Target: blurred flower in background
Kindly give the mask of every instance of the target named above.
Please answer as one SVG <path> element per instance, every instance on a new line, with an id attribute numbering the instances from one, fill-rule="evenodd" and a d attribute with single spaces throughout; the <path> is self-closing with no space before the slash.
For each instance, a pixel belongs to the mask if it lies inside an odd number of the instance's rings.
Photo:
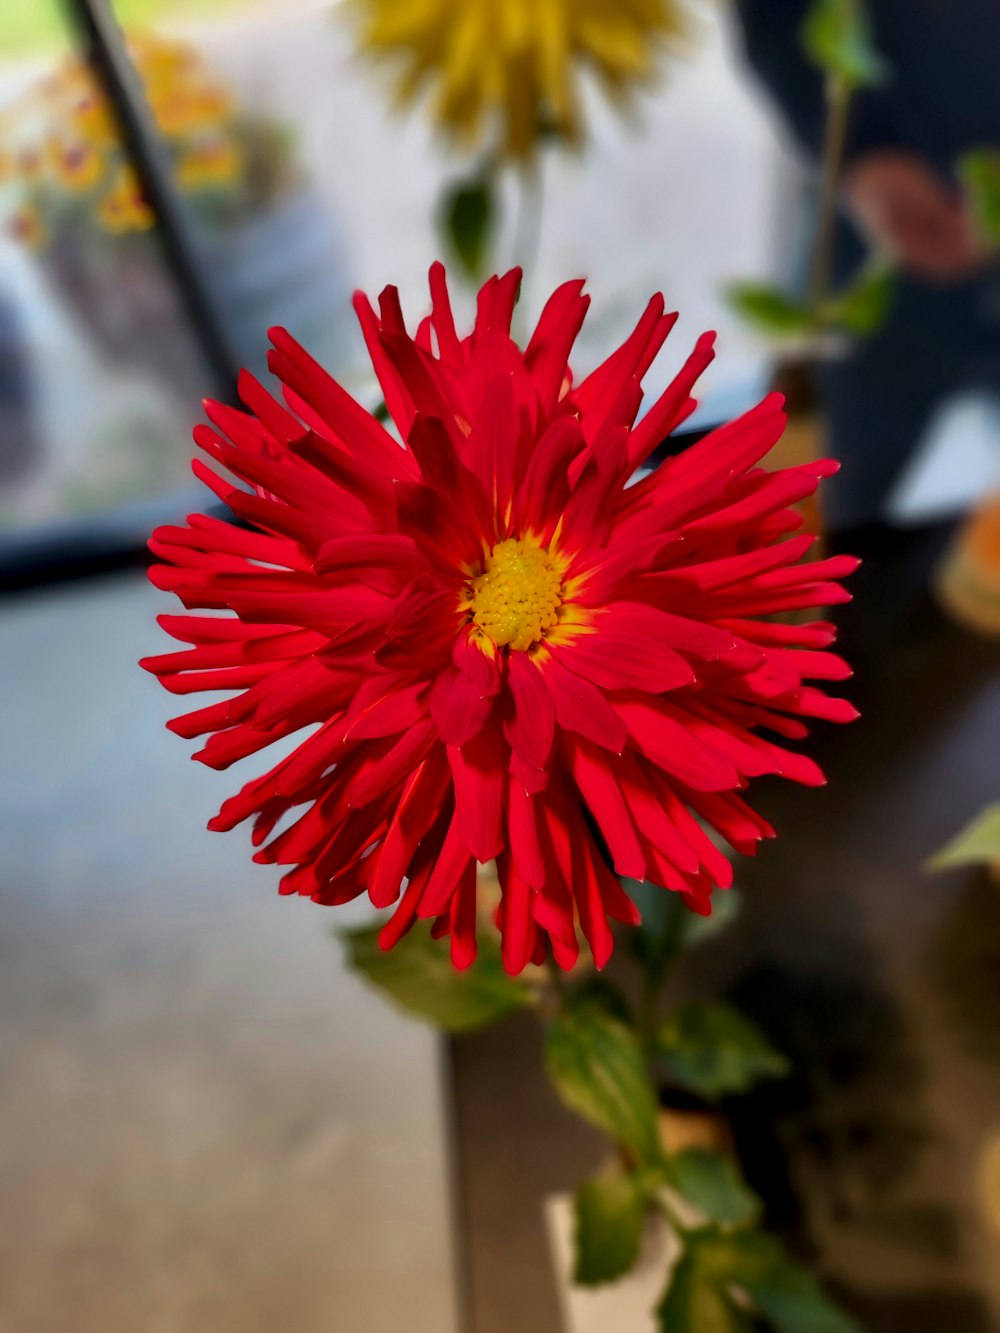
<path id="1" fill-rule="evenodd" d="M 653 83 L 663 54 L 686 49 L 693 18 L 691 0 L 434 0 L 350 0 L 345 8 L 357 27 L 360 50 L 396 72 L 395 93 L 398 106 L 407 109 L 423 97 L 450 148 L 476 155 L 471 167 L 445 186 L 436 211 L 442 238 L 459 274 L 479 285 L 489 268 L 505 266 L 495 246 L 504 210 L 502 176 L 514 176 L 519 202 L 509 259 L 527 272 L 534 271 L 541 228 L 541 148 L 546 142 L 579 147 L 586 142 L 584 107 L 586 84 L 596 80 L 617 107 L 624 108 L 640 85 Z"/>
<path id="2" fill-rule="evenodd" d="M 469 148 L 485 141 L 503 155 L 521 160 L 532 155 L 543 135 L 554 133 L 574 143 L 584 135 L 577 80 L 584 67 L 594 71 L 613 100 L 623 101 L 635 85 L 653 78 L 661 50 L 682 48 L 688 33 L 686 0 L 506 0 L 501 5 L 491 0 L 351 0 L 365 51 L 394 61 L 398 71 L 397 95 L 403 105 L 431 89 L 434 119 L 447 135 Z"/>
<path id="3" fill-rule="evenodd" d="M 5 202 L 9 232 L 36 248 L 55 244 L 60 235 L 83 226 L 117 235 L 148 230 L 155 221 L 128 163 L 113 114 L 86 60 L 74 56 L 33 86 L 3 114 L 3 136 L 8 146 L 0 171 L 0 189 Z M 177 183 L 207 225 L 216 227 L 261 207 L 279 194 L 286 178 L 287 149 L 279 127 L 244 113 L 193 46 L 146 32 L 133 32 L 128 37 L 129 51 L 145 91 L 152 117 L 173 164 Z"/>
<path id="4" fill-rule="evenodd" d="M 182 414 L 209 389 L 211 376 L 163 252 L 164 234 L 147 199 L 97 69 L 80 55 L 34 67 L 31 81 L 13 78 L 0 119 L 0 238 L 11 241 L 9 260 L 25 294 L 17 298 L 30 313 L 22 337 L 25 387 L 38 368 L 35 349 L 48 346 L 57 329 L 90 364 L 81 372 L 83 401 L 94 408 L 82 421 L 72 375 L 62 363 L 52 407 L 29 428 L 23 417 L 0 438 L 0 455 L 21 461 L 5 470 L 4 494 L 0 494 L 0 528 L 22 526 L 43 516 L 86 512 L 187 483 L 186 459 L 170 442 L 183 437 Z M 203 29 L 195 40 L 136 27 L 123 33 L 161 153 L 169 162 L 196 255 L 229 345 L 229 360 L 263 374 L 260 332 L 275 323 L 291 326 L 336 361 L 347 324 L 329 313 L 347 304 L 349 285 L 341 231 L 283 115 L 263 102 L 246 59 L 229 61 L 225 42 Z M 101 375 L 115 389 L 93 393 L 93 375 Z"/>

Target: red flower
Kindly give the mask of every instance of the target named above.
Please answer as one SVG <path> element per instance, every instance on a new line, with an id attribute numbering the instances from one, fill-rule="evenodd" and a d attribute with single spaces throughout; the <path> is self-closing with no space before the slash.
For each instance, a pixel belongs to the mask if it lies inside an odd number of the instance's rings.
<path id="1" fill-rule="evenodd" d="M 739 794 L 753 776 L 774 773 L 811 786 L 824 780 L 814 761 L 763 735 L 800 740 L 811 716 L 846 722 L 856 711 L 806 681 L 844 680 L 850 668 L 827 650 L 836 633 L 830 623 L 784 624 L 762 616 L 849 600 L 837 580 L 857 565 L 848 556 L 799 564 L 811 542 L 790 508 L 838 466 L 829 460 L 771 473 L 755 466 L 782 433 L 781 398 L 775 394 L 630 486 L 629 478 L 694 407 L 690 389 L 712 357 L 713 334 L 703 336 L 674 382 L 636 425 L 641 380 L 675 320 L 655 296 L 627 341 L 577 385 L 566 363 L 589 303 L 577 281 L 556 290 L 523 352 L 509 337 L 520 273 L 492 279 L 481 290 L 472 335 L 458 338 L 440 264 L 431 269 L 432 312 L 409 337 L 394 287 L 383 291 L 378 315 L 360 294 L 355 307 L 401 445 L 281 329 L 271 330 L 270 368 L 284 386 L 284 405 L 245 373 L 238 386 L 248 413 L 212 402 L 194 440 L 249 491 L 195 462 L 195 471 L 249 528 L 198 515 L 154 533 L 152 581 L 190 607 L 231 615 L 160 617 L 165 630 L 192 648 L 143 661 L 172 693 L 235 692 L 168 724 L 181 737 L 210 736 L 197 758 L 219 769 L 309 728 L 295 750 L 225 803 L 209 827 L 226 830 L 253 815 L 256 861 L 289 866 L 280 890 L 336 905 L 366 892 L 380 909 L 398 903 L 381 939 L 387 949 L 421 916 L 449 935 L 456 967 L 475 958 L 476 863 L 498 859 L 504 965 L 513 973 L 550 953 L 565 968 L 578 957 L 577 922 L 600 967 L 613 948 L 608 918 L 636 924 L 639 915 L 611 869 L 677 891 L 695 911 L 708 913 L 712 886 L 728 887 L 733 872 L 704 825 L 746 854 L 773 831 Z"/>

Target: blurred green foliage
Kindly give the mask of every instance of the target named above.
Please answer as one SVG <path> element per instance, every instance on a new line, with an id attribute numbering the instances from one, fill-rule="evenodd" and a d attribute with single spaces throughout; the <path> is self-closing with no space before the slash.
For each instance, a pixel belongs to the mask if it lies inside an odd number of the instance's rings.
<path id="1" fill-rule="evenodd" d="M 887 77 L 888 67 L 875 47 L 866 0 L 813 0 L 802 28 L 802 40 L 805 51 L 811 62 L 827 74 L 840 79 L 851 89 L 883 83 Z"/>
<path id="2" fill-rule="evenodd" d="M 958 164 L 958 175 L 967 197 L 976 229 L 982 242 L 990 248 L 1000 246 L 1000 148 L 984 148 L 969 151 L 960 158 Z"/>
<path id="3" fill-rule="evenodd" d="M 433 939 L 427 930 L 411 930 L 388 953 L 380 948 L 378 925 L 338 931 L 351 967 L 388 995 L 398 1006 L 449 1033 L 464 1032 L 491 1025 L 512 1012 L 532 1003 L 533 995 L 525 984 L 509 977 L 503 969 L 499 944 L 493 935 L 481 938 L 476 965 L 462 972 L 453 968 L 448 942 Z"/>
<path id="4" fill-rule="evenodd" d="M 29 53 L 65 50 L 71 39 L 65 5 L 58 0 L 5 0 L 0 5 L 0 61 Z M 170 22 L 216 14 L 222 11 L 253 7 L 247 0 L 115 0 L 113 7 L 120 22 L 126 26 L 152 26 L 162 21 Z"/>
<path id="5" fill-rule="evenodd" d="M 757 1230 L 726 1231 L 711 1227 L 685 1234 L 685 1252 L 674 1270 L 664 1299 L 657 1312 L 661 1333 L 749 1333 L 759 1327 L 747 1300 L 763 1315 L 768 1326 L 782 1333 L 858 1333 L 858 1326 L 829 1301 L 812 1275 L 788 1256 L 778 1239 Z"/>
<path id="6" fill-rule="evenodd" d="M 786 1076 L 790 1071 L 787 1060 L 770 1043 L 756 1025 L 730 1006 L 716 1001 L 690 1001 L 675 1007 L 656 1032 L 656 1051 L 673 1080 L 684 1088 L 709 1100 L 746 1092 L 760 1080 Z"/>
<path id="7" fill-rule="evenodd" d="M 439 225 L 450 251 L 469 279 L 476 280 L 482 276 L 495 226 L 496 212 L 493 184 L 489 174 L 485 173 L 480 177 L 460 182 L 446 192 L 441 203 Z"/>
<path id="8" fill-rule="evenodd" d="M 971 864 L 987 864 L 1000 862 L 1000 803 L 995 803 L 985 809 L 962 830 L 959 834 L 927 862 L 927 870 L 938 871 Z"/>
<path id="9" fill-rule="evenodd" d="M 871 336 L 881 328 L 888 314 L 894 293 L 895 281 L 893 268 L 881 258 L 873 257 L 859 271 L 847 286 L 827 297 L 811 312 L 804 301 L 796 301 L 775 285 L 759 282 L 743 282 L 731 284 L 726 293 L 728 304 L 748 325 L 778 341 L 800 338 L 819 332 L 838 332 L 860 338 Z"/>

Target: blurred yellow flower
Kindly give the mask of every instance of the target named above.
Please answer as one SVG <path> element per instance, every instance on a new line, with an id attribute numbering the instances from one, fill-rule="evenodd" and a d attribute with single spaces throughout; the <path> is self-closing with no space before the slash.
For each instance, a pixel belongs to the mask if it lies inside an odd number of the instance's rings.
<path id="1" fill-rule="evenodd" d="M 8 219 L 7 230 L 12 237 L 31 249 L 39 249 L 45 243 L 46 235 L 43 220 L 37 207 L 30 204 L 24 204 Z"/>
<path id="2" fill-rule="evenodd" d="M 98 219 L 108 231 L 117 234 L 126 232 L 147 230 L 154 225 L 155 216 L 143 197 L 139 183 L 130 167 L 121 167 L 111 188 L 98 203 Z"/>
<path id="3" fill-rule="evenodd" d="M 575 141 L 583 134 L 576 78 L 583 67 L 593 70 L 616 101 L 654 74 L 658 55 L 665 48 L 680 49 L 687 32 L 687 0 L 351 0 L 365 51 L 394 60 L 398 69 L 397 94 L 404 104 L 430 86 L 435 120 L 447 132 L 466 145 L 477 142 L 495 126 L 504 153 L 521 159 L 529 155 L 546 129 Z"/>
<path id="4" fill-rule="evenodd" d="M 118 139 L 117 126 L 106 100 L 94 87 L 76 89 L 75 85 L 72 90 L 77 94 L 69 110 L 70 123 L 76 134 L 97 148 L 108 148 L 114 146 Z"/>
<path id="5" fill-rule="evenodd" d="M 197 69 L 200 62 L 196 50 L 189 44 L 141 30 L 134 30 L 129 33 L 128 41 L 133 58 L 142 69 L 145 78 L 150 79 L 158 77 L 170 78 L 186 71 Z"/>
<path id="6" fill-rule="evenodd" d="M 67 212 L 71 201 L 105 186 L 92 206 L 91 217 L 103 228 L 115 234 L 149 229 L 155 220 L 128 165 L 113 112 L 87 61 L 74 56 L 38 80 L 3 116 L 3 139 L 14 146 L 0 160 L 0 178 L 20 187 L 20 197 L 12 211 L 11 229 L 26 240 L 56 233 L 69 216 L 75 225 L 78 214 Z M 228 90 L 215 79 L 195 47 L 147 33 L 129 33 L 129 51 L 146 93 L 152 115 L 176 168 L 180 187 L 187 192 L 238 187 L 244 176 L 243 128 Z"/>
<path id="7" fill-rule="evenodd" d="M 177 180 L 182 190 L 191 191 L 206 188 L 216 188 L 229 186 L 239 179 L 243 171 L 243 158 L 235 143 L 230 139 L 220 139 L 199 144 L 184 154 L 177 164 Z"/>
<path id="8" fill-rule="evenodd" d="M 168 139 L 185 137 L 220 125 L 232 112 L 231 98 L 221 89 L 185 86 L 184 82 L 147 86 L 147 94 L 154 119 L 161 133 Z"/>
<path id="9" fill-rule="evenodd" d="M 105 158 L 92 145 L 85 142 L 67 145 L 52 140 L 49 146 L 50 169 L 56 182 L 70 193 L 81 193 L 94 187 L 101 179 L 105 171 Z"/>
<path id="10" fill-rule="evenodd" d="M 18 153 L 17 160 L 18 171 L 23 179 L 29 183 L 34 183 L 40 179 L 44 172 L 45 163 L 43 153 L 37 148 L 24 148 Z"/>

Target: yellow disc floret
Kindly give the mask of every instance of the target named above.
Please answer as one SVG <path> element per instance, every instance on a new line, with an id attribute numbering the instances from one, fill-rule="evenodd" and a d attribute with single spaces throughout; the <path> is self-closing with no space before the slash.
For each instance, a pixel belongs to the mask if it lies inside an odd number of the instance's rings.
<path id="1" fill-rule="evenodd" d="M 474 622 L 498 646 L 525 651 L 541 639 L 546 631 L 557 625 L 562 597 L 562 583 L 560 575 L 544 549 L 528 539 L 509 538 L 498 543 L 485 559 L 483 572 L 471 580 L 470 605 Z"/>

